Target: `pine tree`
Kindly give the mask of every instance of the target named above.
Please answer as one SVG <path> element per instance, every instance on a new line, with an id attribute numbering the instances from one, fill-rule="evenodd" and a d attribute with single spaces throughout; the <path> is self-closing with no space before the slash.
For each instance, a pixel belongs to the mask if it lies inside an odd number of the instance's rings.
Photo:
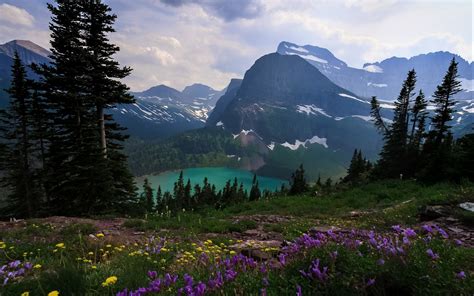
<path id="1" fill-rule="evenodd" d="M 35 175 L 35 146 L 33 140 L 33 128 L 35 124 L 32 112 L 32 101 L 31 82 L 27 78 L 26 71 L 21 61 L 17 52 L 15 52 L 12 68 L 12 79 L 10 88 L 7 91 L 10 96 L 10 103 L 7 110 L 1 110 L 0 115 L 0 143 L 3 143 L 3 152 L 0 156 L 0 167 L 5 170 L 5 174 L 0 181 L 3 186 L 10 188 L 10 192 L 8 196 L 8 207 L 5 212 L 9 215 L 14 215 L 18 217 L 32 217 L 38 214 L 41 202 L 41 191 L 38 179 Z"/>
<path id="2" fill-rule="evenodd" d="M 159 185 L 157 189 L 156 196 L 155 200 L 156 200 L 155 212 L 156 211 L 158 212 L 163 211 L 164 206 L 164 202 L 163 197 L 161 186 Z"/>
<path id="3" fill-rule="evenodd" d="M 255 201 L 261 198 L 261 192 L 259 188 L 259 185 L 256 174 L 255 173 L 252 182 L 252 186 L 250 191 L 249 200 L 251 201 Z"/>
<path id="4" fill-rule="evenodd" d="M 145 178 L 143 186 L 142 198 L 142 202 L 147 213 L 151 213 L 153 210 L 154 209 L 153 190 L 147 178 Z"/>
<path id="5" fill-rule="evenodd" d="M 370 112 L 373 122 L 374 120 L 374 124 L 378 130 L 382 132 L 385 136 L 389 131 L 381 115 L 381 108 L 379 103 L 376 97 L 374 95 L 371 99 L 371 114 Z"/>
<path id="6" fill-rule="evenodd" d="M 306 181 L 305 175 L 305 171 L 302 163 L 297 170 L 292 174 L 291 181 L 291 185 L 289 193 L 291 195 L 295 195 L 303 193 L 307 191 L 308 189 L 308 185 Z"/>
<path id="7" fill-rule="evenodd" d="M 431 118 L 431 129 L 427 136 L 426 140 L 423 146 L 422 157 L 424 162 L 423 169 L 419 174 L 420 178 L 426 181 L 433 182 L 447 179 L 449 174 L 448 169 L 451 164 L 452 150 L 451 152 L 453 142 L 452 138 L 451 127 L 448 122 L 452 120 L 452 115 L 455 111 L 452 107 L 457 103 L 453 96 L 461 91 L 461 84 L 458 79 L 457 68 L 457 61 L 453 58 L 442 82 L 434 93 L 432 102 L 436 107 L 434 113 L 434 117 Z"/>
<path id="8" fill-rule="evenodd" d="M 128 76 L 132 69 L 128 67 L 120 67 L 118 62 L 114 60 L 114 55 L 119 51 L 119 47 L 111 43 L 108 39 L 108 34 L 115 32 L 113 26 L 116 20 L 117 16 L 111 13 L 111 8 L 100 0 L 80 0 L 80 6 L 83 13 L 82 22 L 85 46 L 88 56 L 86 61 L 89 68 L 89 74 L 86 81 L 89 91 L 88 95 L 90 100 L 94 102 L 95 108 L 97 132 L 98 136 L 97 142 L 104 158 L 110 159 L 106 162 L 114 181 L 112 185 L 113 191 L 111 198 L 115 202 L 127 203 L 133 201 L 135 193 L 133 177 L 128 170 L 125 157 L 122 152 L 123 148 L 122 143 L 127 137 L 122 134 L 123 128 L 114 122 L 111 114 L 106 114 L 105 110 L 112 108 L 119 104 L 129 104 L 134 102 L 133 97 L 128 93 L 129 88 L 119 80 Z"/>
<path id="9" fill-rule="evenodd" d="M 395 103 L 395 107 L 393 123 L 385 131 L 384 136 L 385 142 L 380 155 L 380 159 L 377 165 L 376 174 L 380 177 L 392 178 L 405 173 L 407 168 L 405 164 L 399 160 L 404 158 L 406 154 L 409 135 L 408 132 L 411 112 L 410 111 L 411 101 L 416 82 L 416 73 L 414 70 L 410 70 L 407 75 L 399 95 Z M 375 98 L 373 98 L 372 107 L 372 115 L 374 116 L 376 126 L 380 125 L 380 110 Z"/>
<path id="10" fill-rule="evenodd" d="M 91 212 L 94 207 L 95 200 L 105 198 L 106 194 L 100 192 L 110 189 L 111 178 L 104 170 L 98 171 L 104 167 L 100 159 L 100 150 L 96 149 L 93 116 L 93 103 L 87 100 L 84 95 L 88 92 L 85 82 L 88 71 L 85 61 L 87 57 L 81 33 L 81 10 L 77 1 L 57 0 L 55 5 L 47 4 L 53 16 L 50 24 L 51 36 L 51 64 L 35 67 L 36 72 L 41 76 L 41 89 L 47 100 L 50 120 L 49 145 L 46 157 L 47 161 L 45 165 L 46 178 L 45 185 L 49 199 L 50 214 L 83 214 Z"/>
<path id="11" fill-rule="evenodd" d="M 437 86 L 437 90 L 435 92 L 431 101 L 436 107 L 434 116 L 431 121 L 432 128 L 428 136 L 428 142 L 438 145 L 446 138 L 451 126 L 447 124 L 452 120 L 452 115 L 454 111 L 452 107 L 458 102 L 452 97 L 456 94 L 462 91 L 461 83 L 458 79 L 457 68 L 458 63 L 453 58 L 446 74 L 441 84 Z"/>

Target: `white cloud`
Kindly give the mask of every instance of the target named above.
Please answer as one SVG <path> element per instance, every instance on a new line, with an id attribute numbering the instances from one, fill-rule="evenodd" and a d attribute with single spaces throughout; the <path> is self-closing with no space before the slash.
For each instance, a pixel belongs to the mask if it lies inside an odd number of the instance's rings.
<path id="1" fill-rule="evenodd" d="M 25 10 L 16 6 L 5 3 L 0 4 L 0 22 L 4 23 L 29 27 L 32 27 L 34 23 L 34 17 Z"/>
<path id="2" fill-rule="evenodd" d="M 434 1 L 420 0 L 406 1 L 394 0 L 263 0 L 230 1 L 226 0 L 167 0 L 168 5 L 159 0 L 107 0 L 114 13 L 118 14 L 115 33 L 111 35 L 112 40 L 122 48 L 117 57 L 120 63 L 134 68 L 132 74 L 126 81 L 133 90 L 140 90 L 162 83 L 180 89 L 187 85 L 197 82 L 205 83 L 215 88 L 225 87 L 231 78 L 243 76 L 245 72 L 260 56 L 275 51 L 279 42 L 284 40 L 300 44 L 311 44 L 326 48 L 353 67 L 361 68 L 364 63 L 377 61 L 394 56 L 410 57 L 418 54 L 436 51 L 448 51 L 459 54 L 469 61 L 473 60 L 473 47 L 472 32 L 473 6 L 471 0 L 438 0 Z M 29 23 L 35 26 L 15 25 L 5 21 L 0 9 L 0 40 L 5 42 L 14 39 L 28 39 L 46 47 L 49 39 L 47 28 L 49 13 L 43 10 L 43 15 L 34 14 Z M 28 5 L 45 5 L 46 0 L 16 0 L 15 4 L 28 9 Z M 239 11 L 240 4 L 247 10 Z M 0 4 L 1 8 L 12 5 Z M 38 9 L 29 9 L 30 14 Z"/>

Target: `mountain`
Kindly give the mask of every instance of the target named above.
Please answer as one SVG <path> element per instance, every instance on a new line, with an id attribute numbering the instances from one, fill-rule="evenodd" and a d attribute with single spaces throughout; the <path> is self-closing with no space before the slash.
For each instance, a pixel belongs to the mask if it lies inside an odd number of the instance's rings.
<path id="1" fill-rule="evenodd" d="M 222 114 L 235 96 L 242 83 L 242 79 L 231 79 L 231 80 L 228 86 L 226 87 L 224 95 L 220 97 L 216 103 L 215 107 L 210 114 L 208 119 L 207 121 L 207 125 L 215 126 L 218 122 L 218 119 Z"/>
<path id="2" fill-rule="evenodd" d="M 454 57 L 458 63 L 458 72 L 465 91 L 456 95 L 459 100 L 473 99 L 474 93 L 474 62 L 470 63 L 458 55 L 442 51 L 419 55 L 409 58 L 394 57 L 378 62 L 364 64 L 362 69 L 350 67 L 344 62 L 336 57 L 327 49 L 310 45 L 301 46 L 288 42 L 282 42 L 278 45 L 277 52 L 283 55 L 296 55 L 303 58 L 319 70 L 332 81 L 338 85 L 364 98 L 375 96 L 381 99 L 392 101 L 396 99 L 399 93 L 401 84 L 406 77 L 406 73 L 411 69 L 415 69 L 417 73 L 417 88 L 423 90 L 427 96 L 431 96 L 444 76 L 451 60 Z"/>
<path id="3" fill-rule="evenodd" d="M 262 57 L 246 72 L 239 88 L 233 89 L 234 97 L 230 99 L 223 96 L 216 106 L 216 110 L 225 97 L 225 108 L 217 114 L 212 113 L 207 123 L 208 127 L 216 126 L 229 132 L 244 145 L 252 144 L 261 157 L 253 169 L 265 173 L 280 172 L 288 177 L 289 169 L 293 169 L 301 162 L 317 161 L 308 169 L 310 176 L 314 177 L 323 172 L 331 172 L 331 176 L 338 175 L 345 170 L 346 163 L 355 148 L 361 148 L 369 158 L 377 156 L 382 140 L 370 121 L 370 104 L 353 93 L 335 84 L 304 59 L 296 55 L 283 55 L 272 53 Z M 381 104 L 384 108 L 383 115 L 390 118 L 392 104 Z"/>
<path id="4" fill-rule="evenodd" d="M 5 107 L 8 103 L 8 94 L 3 90 L 9 87 L 11 78 L 11 68 L 15 51 L 17 52 L 25 65 L 31 65 L 32 63 L 41 64 L 50 62 L 49 56 L 50 52 L 32 42 L 24 40 L 14 40 L 0 45 L 0 108 Z M 28 74 L 31 78 L 35 76 L 31 70 L 27 68 Z"/>
<path id="5" fill-rule="evenodd" d="M 194 84 L 185 88 L 182 92 L 170 87 L 163 85 L 154 86 L 142 92 L 133 93 L 136 99 L 136 104 L 117 106 L 113 111 L 115 119 L 122 125 L 127 127 L 129 134 L 145 139 L 155 139 L 166 138 L 185 131 L 203 127 L 208 117 L 222 91 L 215 90 L 208 86 L 201 84 Z"/>

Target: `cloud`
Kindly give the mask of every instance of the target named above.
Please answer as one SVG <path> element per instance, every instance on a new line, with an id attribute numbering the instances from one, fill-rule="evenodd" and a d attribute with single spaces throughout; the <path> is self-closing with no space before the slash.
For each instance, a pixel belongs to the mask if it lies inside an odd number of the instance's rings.
<path id="1" fill-rule="evenodd" d="M 4 22 L 9 24 L 30 27 L 32 27 L 34 23 L 34 17 L 25 10 L 16 6 L 5 3 L 0 4 L 0 22 Z"/>
<path id="2" fill-rule="evenodd" d="M 299 44 L 310 44 L 326 48 L 353 67 L 359 67 L 368 62 L 376 62 L 392 56 L 410 57 L 415 55 L 436 51 L 449 51 L 460 55 L 469 61 L 473 61 L 472 20 L 472 2 L 468 0 L 440 1 L 415 0 L 411 1 L 393 0 L 175 0 L 105 0 L 118 16 L 115 28 L 117 32 L 110 35 L 111 40 L 120 46 L 121 50 L 116 56 L 121 65 L 133 67 L 133 72 L 125 81 L 135 91 L 142 90 L 161 83 L 180 89 L 197 81 L 217 89 L 225 87 L 231 78 L 240 78 L 260 56 L 276 51 L 277 44 L 284 40 Z M 0 15 L 0 41 L 8 42 L 12 39 L 28 39 L 47 48 L 49 40 L 48 23 L 50 15 L 45 5 L 48 0 L 0 0 L 24 8 L 34 16 L 34 27 L 7 23 Z"/>
<path id="3" fill-rule="evenodd" d="M 256 17 L 260 15 L 263 11 L 263 5 L 259 1 L 255 0 L 161 0 L 161 2 L 174 7 L 179 7 L 185 5 L 192 4 L 200 6 L 206 11 L 215 15 L 227 21 L 233 21 L 237 19 L 251 19 Z"/>

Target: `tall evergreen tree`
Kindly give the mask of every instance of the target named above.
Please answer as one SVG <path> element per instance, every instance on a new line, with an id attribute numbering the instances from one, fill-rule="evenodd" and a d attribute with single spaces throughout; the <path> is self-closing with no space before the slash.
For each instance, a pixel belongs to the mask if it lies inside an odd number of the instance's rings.
<path id="1" fill-rule="evenodd" d="M 142 202 L 147 213 L 151 213 L 153 211 L 154 207 L 154 199 L 153 190 L 148 180 L 148 178 L 145 178 L 143 186 L 143 191 L 141 196 L 142 200 Z"/>
<path id="2" fill-rule="evenodd" d="M 260 199 L 261 195 L 261 192 L 259 188 L 259 185 L 256 174 L 255 173 L 252 182 L 252 184 L 250 192 L 249 199 L 250 201 L 254 201 Z"/>
<path id="3" fill-rule="evenodd" d="M 38 214 L 41 202 L 41 194 L 40 185 L 36 177 L 35 164 L 35 146 L 33 140 L 33 128 L 35 124 L 32 112 L 32 101 L 31 82 L 27 78 L 26 71 L 21 61 L 17 52 L 15 52 L 12 68 L 12 79 L 10 88 L 7 91 L 10 96 L 10 103 L 7 110 L 0 110 L 0 143 L 3 143 L 3 150 L 0 156 L 0 165 L 5 175 L 0 179 L 1 184 L 10 189 L 8 207 L 6 211 L 7 215 L 14 215 L 18 217 L 32 217 Z"/>
<path id="4" fill-rule="evenodd" d="M 52 120 L 47 158 L 47 179 L 46 186 L 51 202 L 51 210 L 63 214 L 87 214 L 106 211 L 127 211 L 128 207 L 136 200 L 135 188 L 132 175 L 128 172 L 125 156 L 119 151 L 123 148 L 120 143 L 126 138 L 120 133 L 121 128 L 112 120 L 111 116 L 104 113 L 104 109 L 112 107 L 116 104 L 130 102 L 131 98 L 127 93 L 127 87 L 118 80 L 129 74 L 130 68 L 120 68 L 111 56 L 118 51 L 117 47 L 109 43 L 107 34 L 113 32 L 112 26 L 116 17 L 110 14 L 110 8 L 99 0 L 81 0 L 77 1 L 57 0 L 55 5 L 49 3 L 48 7 L 53 16 L 50 24 L 52 61 L 51 65 L 44 65 L 35 69 L 42 77 L 42 89 L 48 102 Z"/>
<path id="5" fill-rule="evenodd" d="M 458 79 L 457 68 L 458 63 L 453 58 L 446 74 L 441 84 L 437 86 L 437 90 L 435 92 L 431 101 L 435 106 L 435 115 L 431 119 L 431 130 L 429 133 L 427 141 L 431 144 L 439 145 L 446 138 L 451 127 L 449 123 L 452 119 L 452 115 L 454 111 L 452 107 L 457 103 L 453 96 L 461 91 L 462 92 L 461 83 Z"/>
<path id="6" fill-rule="evenodd" d="M 305 171 L 302 163 L 297 170 L 293 173 L 291 178 L 289 194 L 291 195 L 295 195 L 303 193 L 307 191 L 308 189 L 308 185 L 305 176 Z"/>
<path id="7" fill-rule="evenodd" d="M 432 182 L 442 180 L 447 178 L 449 174 L 448 169 L 451 164 L 453 139 L 449 123 L 452 119 L 452 115 L 455 111 L 452 107 L 457 103 L 453 96 L 462 90 L 461 83 L 458 79 L 457 68 L 457 61 L 453 58 L 441 84 L 437 86 L 436 90 L 431 101 L 435 106 L 434 116 L 431 119 L 431 129 L 428 133 L 426 140 L 423 146 L 422 158 L 424 162 L 423 169 L 419 175 L 421 179 Z"/>
<path id="8" fill-rule="evenodd" d="M 411 99 L 413 97 L 416 81 L 416 74 L 415 70 L 410 70 L 407 75 L 399 95 L 395 103 L 394 117 L 393 122 L 385 131 L 384 134 L 385 143 L 380 154 L 380 159 L 377 165 L 376 174 L 380 177 L 397 177 L 398 175 L 406 173 L 407 166 L 398 160 L 406 155 L 409 134 L 408 134 L 411 111 L 410 113 Z M 372 99 L 372 116 L 374 117 L 375 123 L 378 127 L 382 124 L 379 106 L 375 98 Z"/>

